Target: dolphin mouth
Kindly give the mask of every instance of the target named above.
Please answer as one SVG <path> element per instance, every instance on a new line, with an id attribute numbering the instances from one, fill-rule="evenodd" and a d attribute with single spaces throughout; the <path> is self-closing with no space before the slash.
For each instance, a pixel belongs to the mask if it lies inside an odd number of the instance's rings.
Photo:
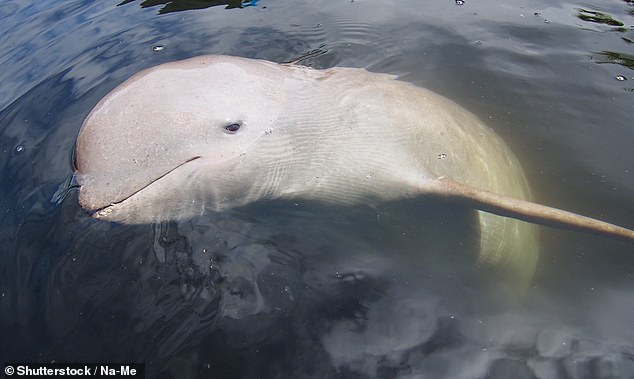
<path id="1" fill-rule="evenodd" d="M 116 206 L 125 202 L 138 194 L 155 183 L 159 181 L 168 175 L 177 170 L 185 165 L 194 161 L 201 158 L 201 156 L 195 156 L 190 158 L 170 169 L 166 171 L 166 172 L 151 180 L 146 184 L 142 186 L 127 196 L 117 201 L 111 203 L 103 207 L 95 209 L 91 213 L 91 217 L 98 218 L 107 218 L 114 210 Z"/>

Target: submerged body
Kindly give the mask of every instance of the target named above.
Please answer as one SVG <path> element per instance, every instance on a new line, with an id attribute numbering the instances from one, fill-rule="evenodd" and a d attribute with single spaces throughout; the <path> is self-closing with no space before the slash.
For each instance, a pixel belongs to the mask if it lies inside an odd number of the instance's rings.
<path id="1" fill-rule="evenodd" d="M 145 223 L 192 217 L 208 211 L 219 211 L 242 206 L 264 199 L 309 199 L 337 205 L 376 204 L 397 199 L 424 196 L 441 199 L 453 184 L 522 200 L 529 199 L 528 185 L 518 161 L 502 140 L 472 114 L 453 102 L 430 91 L 399 81 L 388 75 L 371 73 L 362 69 L 334 68 L 323 70 L 227 56 L 203 56 L 159 66 L 140 72 L 107 95 L 87 117 L 77 141 L 76 160 L 81 205 L 102 219 L 126 223 Z M 507 268 L 523 279 L 531 277 L 538 255 L 536 226 L 521 221 L 478 211 L 480 238 L 479 260 L 482 264 Z"/>

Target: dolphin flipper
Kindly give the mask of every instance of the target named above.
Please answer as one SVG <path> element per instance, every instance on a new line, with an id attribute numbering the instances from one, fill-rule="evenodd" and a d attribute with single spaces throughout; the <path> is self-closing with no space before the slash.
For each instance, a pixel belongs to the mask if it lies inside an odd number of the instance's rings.
<path id="1" fill-rule="evenodd" d="M 425 193 L 459 203 L 475 209 L 502 216 L 517 219 L 528 222 L 557 228 L 584 232 L 627 240 L 634 241 L 634 231 L 623 227 L 567 211 L 491 192 L 457 182 L 448 178 L 442 177 L 434 180 L 431 186 L 431 192 L 426 188 Z"/>

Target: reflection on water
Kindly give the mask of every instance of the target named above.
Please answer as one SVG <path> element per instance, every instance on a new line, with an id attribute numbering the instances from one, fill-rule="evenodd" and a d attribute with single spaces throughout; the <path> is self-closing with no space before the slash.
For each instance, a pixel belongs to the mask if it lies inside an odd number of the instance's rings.
<path id="1" fill-rule="evenodd" d="M 584 9 L 579 9 L 579 13 L 577 15 L 578 18 L 584 21 L 620 27 L 624 26 L 624 23 L 615 19 L 611 16 L 605 13 L 596 11 L 592 11 Z M 618 31 L 625 30 L 625 28 L 615 28 L 614 30 Z"/>
<path id="2" fill-rule="evenodd" d="M 634 262 L 632 245 L 589 236 L 542 229 L 542 256 L 532 286 L 524 296 L 500 299 L 501 283 L 475 267 L 469 212 L 408 202 L 371 209 L 329 209 L 307 204 L 264 204 L 239 212 L 157 225 L 125 226 L 93 221 L 78 207 L 75 191 L 59 197 L 72 172 L 72 149 L 84 116 L 109 90 L 140 69 L 167 61 L 208 53 L 224 53 L 286 62 L 301 57 L 303 64 L 321 67 L 348 65 L 393 74 L 451 97 L 485 119 L 518 152 L 538 200 L 632 226 L 634 210 L 632 91 L 622 91 L 631 82 L 631 46 L 632 2 L 619 0 L 605 1 L 598 10 L 585 3 L 543 3 L 439 2 L 413 7 L 390 1 L 279 1 L 247 8 L 248 2 L 142 2 L 190 9 L 209 6 L 194 12 L 157 14 L 132 4 L 117 7 L 115 2 L 9 2 L 0 4 L 1 87 L 0 99 L 0 358 L 19 361 L 146 361 L 150 377 L 437 378 L 623 378 L 634 374 L 634 334 L 631 327 L 634 299 Z M 626 31 L 611 32 L 618 26 L 578 18 L 579 9 L 599 12 L 623 23 Z M 245 8 L 233 13 L 214 5 Z"/>
<path id="3" fill-rule="evenodd" d="M 597 53 L 598 56 L 605 58 L 602 60 L 598 63 L 608 63 L 617 64 L 634 70 L 634 55 L 616 52 L 606 51 Z"/>
<path id="4" fill-rule="evenodd" d="M 203 9 L 211 7 L 226 5 L 225 9 L 241 8 L 249 6 L 256 6 L 258 1 L 259 0 L 223 0 L 225 1 L 217 0 L 145 0 L 140 3 L 140 6 L 144 8 L 153 7 L 159 5 L 164 5 L 159 9 L 159 14 L 163 14 L 188 10 Z M 134 0 L 125 0 L 117 5 L 123 5 L 136 1 Z"/>

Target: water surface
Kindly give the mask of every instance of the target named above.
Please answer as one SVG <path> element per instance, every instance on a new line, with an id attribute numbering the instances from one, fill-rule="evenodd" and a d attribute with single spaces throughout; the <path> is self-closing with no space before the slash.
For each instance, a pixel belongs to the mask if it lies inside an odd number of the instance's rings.
<path id="1" fill-rule="evenodd" d="M 411 203 L 392 204 L 403 216 L 386 220 L 365 209 L 321 209 L 311 204 L 261 204 L 251 209 L 176 223 L 128 226 L 93 221 L 78 206 L 75 192 L 62 196 L 72 175 L 72 148 L 83 119 L 102 96 L 138 70 L 168 61 L 204 54 L 228 54 L 285 62 L 304 57 L 301 63 L 318 68 L 348 66 L 389 73 L 449 97 L 481 117 L 507 141 L 524 166 L 537 201 L 634 227 L 634 72 L 634 8 L 629 1 L 549 2 L 438 1 L 422 4 L 387 1 L 123 1 L 8 1 L 0 4 L 0 279 L 0 359 L 4 361 L 145 361 L 150 377 L 437 378 L 618 378 L 634 376 L 634 334 L 630 325 L 634 309 L 634 249 L 631 244 L 562 231 L 541 229 L 542 250 L 535 277 L 525 295 L 499 302 L 494 282 L 481 286 L 470 246 L 456 247 L 464 214 L 457 209 L 424 209 L 440 218 L 439 227 L 421 231 Z"/>

